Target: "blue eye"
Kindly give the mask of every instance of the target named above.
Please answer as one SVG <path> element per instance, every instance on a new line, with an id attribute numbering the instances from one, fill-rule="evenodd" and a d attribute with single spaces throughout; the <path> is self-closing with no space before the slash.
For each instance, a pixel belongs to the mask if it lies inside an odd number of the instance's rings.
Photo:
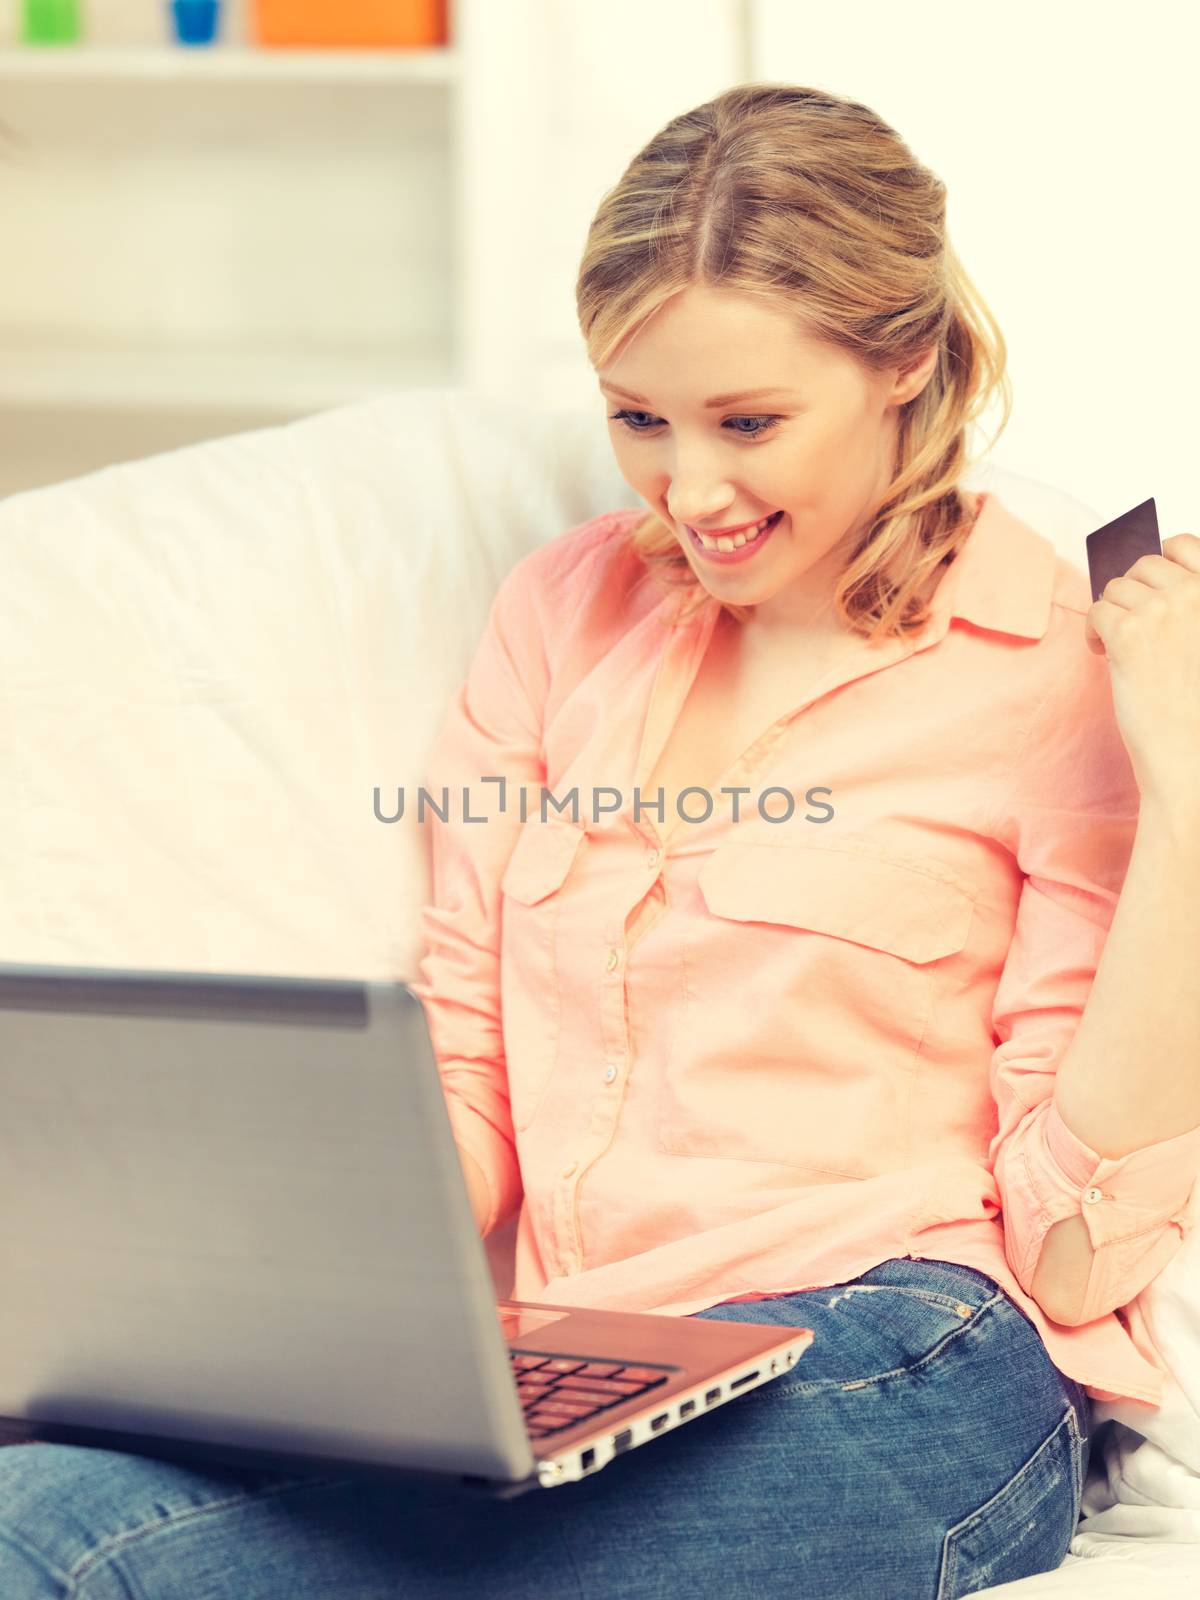
<path id="1" fill-rule="evenodd" d="M 731 428 L 730 431 L 747 438 L 758 438 L 778 425 L 782 418 L 774 415 L 754 417 L 738 417 L 726 419 L 726 426 L 730 423 L 748 422 L 756 425 L 752 431 L 740 428 Z M 632 434 L 648 434 L 657 424 L 648 425 L 635 423 L 632 419 L 636 417 L 651 417 L 650 413 L 622 410 L 610 415 L 610 420 L 619 421 Z"/>

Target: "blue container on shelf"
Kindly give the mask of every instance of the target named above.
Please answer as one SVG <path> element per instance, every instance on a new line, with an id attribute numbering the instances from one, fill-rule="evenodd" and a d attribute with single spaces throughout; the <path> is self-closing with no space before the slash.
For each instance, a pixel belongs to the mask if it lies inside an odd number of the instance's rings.
<path id="1" fill-rule="evenodd" d="M 180 44 L 190 46 L 212 44 L 217 38 L 220 21 L 220 0 L 171 0 L 170 8 L 172 13 L 175 41 Z"/>

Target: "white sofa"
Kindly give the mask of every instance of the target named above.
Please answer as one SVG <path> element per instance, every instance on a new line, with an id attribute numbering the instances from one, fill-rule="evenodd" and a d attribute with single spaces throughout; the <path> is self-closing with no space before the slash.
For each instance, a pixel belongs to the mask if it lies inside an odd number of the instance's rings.
<path id="1" fill-rule="evenodd" d="M 598 402 L 594 412 L 540 414 L 454 390 L 413 390 L 119 466 L 0 501 L 0 740 L 0 961 L 412 979 L 419 955 L 417 912 L 429 889 L 423 838 L 411 816 L 395 826 L 377 822 L 371 802 L 422 782 L 424 757 L 450 696 L 464 676 L 498 581 L 527 550 L 600 512 L 640 503 L 616 470 Z M 1159 1350 L 1172 1372 L 1165 1406 L 1098 1405 L 1092 1467 L 1073 1549 L 1059 1571 L 987 1591 L 1020 1598 L 1200 1593 L 1200 1236 L 1195 1236 L 1127 1313 L 1138 1338 Z M 1065 494 L 993 467 L 977 468 L 967 481 L 990 489 L 1080 565 L 1084 534 L 1105 519 Z M 509 1292 L 514 1222 L 486 1243 L 499 1291 Z"/>

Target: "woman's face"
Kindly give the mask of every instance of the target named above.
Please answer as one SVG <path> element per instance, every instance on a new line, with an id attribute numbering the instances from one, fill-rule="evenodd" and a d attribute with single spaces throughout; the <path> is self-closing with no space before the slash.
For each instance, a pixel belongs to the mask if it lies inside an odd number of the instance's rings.
<path id="1" fill-rule="evenodd" d="M 791 313 L 739 292 L 691 287 L 670 300 L 599 374 L 619 469 L 634 491 L 671 526 L 699 582 L 717 599 L 755 608 L 753 622 L 774 629 L 809 625 L 830 611 L 834 586 L 873 505 L 894 477 L 899 406 L 922 390 L 936 364 L 936 348 L 907 370 L 873 374 L 844 352 L 797 332 Z M 703 548 L 696 533 L 758 523 L 780 512 L 767 532 L 752 540 L 753 525 L 740 535 L 734 556 Z"/>

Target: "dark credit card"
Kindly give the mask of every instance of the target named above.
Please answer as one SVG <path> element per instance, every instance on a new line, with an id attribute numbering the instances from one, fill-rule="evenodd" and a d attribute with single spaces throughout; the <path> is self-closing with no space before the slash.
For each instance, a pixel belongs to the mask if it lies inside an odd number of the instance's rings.
<path id="1" fill-rule="evenodd" d="M 1124 576 L 1136 560 L 1143 554 L 1162 554 L 1154 499 L 1151 498 L 1085 537 L 1093 603 L 1101 598 L 1104 587 L 1114 577 Z"/>

